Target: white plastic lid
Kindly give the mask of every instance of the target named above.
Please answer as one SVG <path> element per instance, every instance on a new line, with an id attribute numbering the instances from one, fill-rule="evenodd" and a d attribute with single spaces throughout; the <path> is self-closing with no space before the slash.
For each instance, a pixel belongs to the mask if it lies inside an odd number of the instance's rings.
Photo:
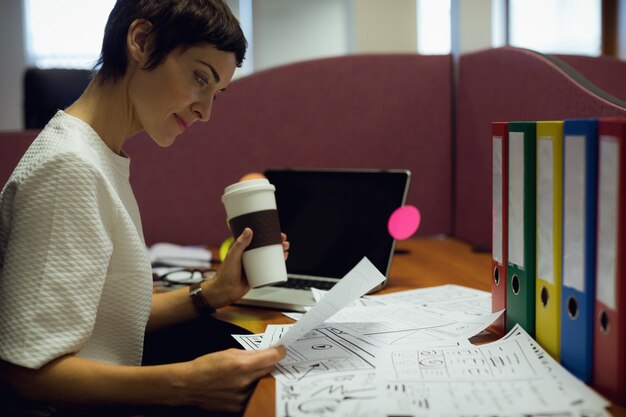
<path id="1" fill-rule="evenodd" d="M 228 198 L 238 194 L 245 193 L 253 191 L 275 191 L 275 186 L 270 183 L 267 179 L 253 179 L 235 183 L 225 188 L 224 193 L 222 197 L 222 203 L 226 197 Z"/>

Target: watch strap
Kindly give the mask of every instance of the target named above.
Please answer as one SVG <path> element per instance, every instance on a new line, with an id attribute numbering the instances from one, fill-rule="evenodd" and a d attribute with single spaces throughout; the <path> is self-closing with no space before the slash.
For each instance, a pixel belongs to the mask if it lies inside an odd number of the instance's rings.
<path id="1" fill-rule="evenodd" d="M 204 295 L 202 287 L 201 288 L 202 281 L 197 283 L 192 284 L 189 289 L 189 295 L 197 312 L 198 312 L 200 316 L 210 316 L 217 310 L 211 306 Z"/>

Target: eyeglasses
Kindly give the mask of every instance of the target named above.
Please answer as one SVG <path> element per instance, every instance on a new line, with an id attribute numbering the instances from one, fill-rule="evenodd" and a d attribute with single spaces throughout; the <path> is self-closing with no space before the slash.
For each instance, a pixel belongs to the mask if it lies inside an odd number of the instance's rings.
<path id="1" fill-rule="evenodd" d="M 153 282 L 167 287 L 171 286 L 190 285 L 212 277 L 217 271 L 214 269 L 178 268 L 180 269 L 162 268 L 153 268 Z"/>

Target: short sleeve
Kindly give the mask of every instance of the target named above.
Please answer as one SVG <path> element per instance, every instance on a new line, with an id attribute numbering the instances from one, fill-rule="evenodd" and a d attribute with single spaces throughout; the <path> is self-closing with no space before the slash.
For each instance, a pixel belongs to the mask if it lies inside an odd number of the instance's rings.
<path id="1" fill-rule="evenodd" d="M 112 236 L 116 222 L 117 211 L 108 183 L 98 169 L 76 156 L 66 154 L 56 156 L 38 167 L 16 186 L 10 202 L 10 224 L 0 281 L 0 357 L 12 363 L 31 368 L 38 368 L 62 355 L 79 351 L 89 338 L 94 326 L 98 305 L 112 252 Z"/>

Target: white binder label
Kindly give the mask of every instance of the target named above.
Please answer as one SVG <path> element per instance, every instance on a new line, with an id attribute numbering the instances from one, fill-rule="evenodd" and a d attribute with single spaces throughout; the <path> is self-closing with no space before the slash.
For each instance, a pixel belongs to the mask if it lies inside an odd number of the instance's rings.
<path id="1" fill-rule="evenodd" d="M 551 284 L 554 284 L 554 243 L 553 229 L 554 221 L 553 217 L 554 199 L 553 142 L 550 136 L 538 137 L 537 158 L 537 251 L 537 276 Z"/>
<path id="2" fill-rule="evenodd" d="M 503 222 L 502 187 L 503 183 L 502 160 L 502 137 L 494 136 L 492 140 L 493 161 L 492 172 L 492 259 L 502 265 L 503 257 L 502 250 L 503 245 L 502 238 Z"/>
<path id="3" fill-rule="evenodd" d="M 585 136 L 580 136 L 565 136 L 563 203 L 564 207 L 563 216 L 564 225 L 563 244 L 563 284 L 582 292 L 585 291 L 584 284 L 584 256 L 585 238 L 584 234 L 585 222 L 585 182 L 586 175 L 585 152 Z"/>
<path id="4" fill-rule="evenodd" d="M 521 132 L 509 132 L 509 158 L 508 207 L 508 254 L 509 262 L 521 268 L 524 268 L 524 156 L 524 134 Z"/>
<path id="5" fill-rule="evenodd" d="M 596 277 L 596 298 L 612 310 L 617 308 L 616 296 L 617 238 L 618 217 L 619 163 L 619 145 L 613 137 L 601 135 L 599 149 L 599 172 L 598 195 L 598 231 Z"/>

